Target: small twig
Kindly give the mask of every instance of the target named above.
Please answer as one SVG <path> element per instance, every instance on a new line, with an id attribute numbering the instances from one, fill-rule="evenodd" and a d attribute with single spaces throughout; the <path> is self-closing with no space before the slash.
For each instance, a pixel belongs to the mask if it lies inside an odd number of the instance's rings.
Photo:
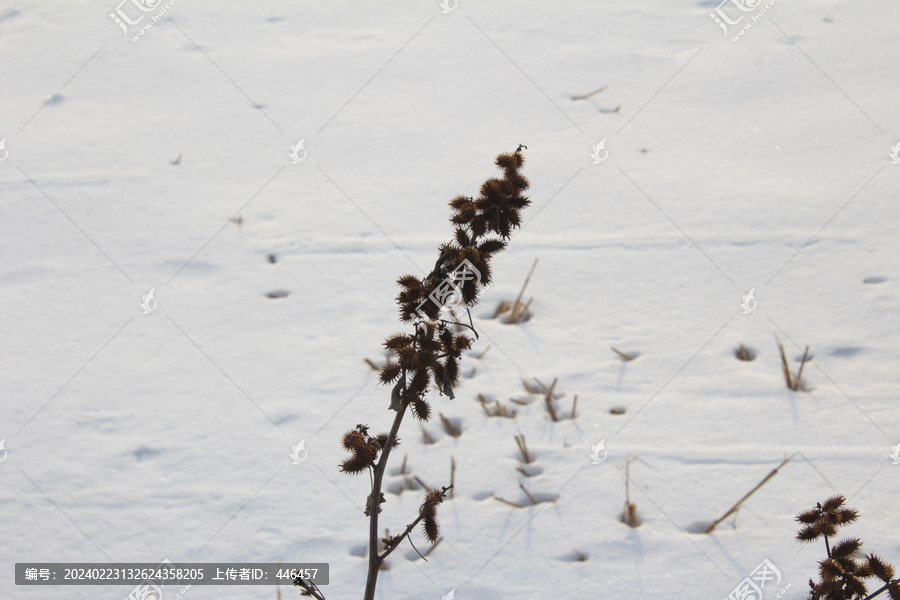
<path id="1" fill-rule="evenodd" d="M 534 297 L 530 297 L 528 301 L 523 307 L 517 318 L 513 321 L 511 316 L 511 322 L 518 323 L 522 321 L 528 313 L 528 310 L 533 301 Z"/>
<path id="2" fill-rule="evenodd" d="M 793 455 L 787 457 L 752 489 L 746 494 L 721 517 L 709 525 L 704 531 L 704 533 L 710 533 L 723 521 L 738 510 L 744 502 L 776 475 L 780 469 L 786 465 L 792 459 Z"/>
<path id="3" fill-rule="evenodd" d="M 630 355 L 621 351 L 614 347 L 611 347 L 612 350 L 627 362 L 633 361 L 636 357 L 636 355 Z"/>
<path id="4" fill-rule="evenodd" d="M 806 364 L 809 351 L 809 346 L 807 345 L 805 349 L 801 360 L 801 364 L 795 379 L 795 389 L 803 389 L 802 380 L 802 372 Z"/>
<path id="5" fill-rule="evenodd" d="M 367 358 L 363 358 L 364 362 L 366 362 L 371 369 L 375 371 L 380 371 L 381 368 L 375 364 L 369 359 Z"/>
<path id="6" fill-rule="evenodd" d="M 557 378 L 554 378 L 553 382 L 550 387 L 547 391 L 545 397 L 545 403 L 549 414 L 552 421 L 556 422 L 558 419 L 555 409 L 554 404 L 552 397 L 554 389 L 557 383 Z"/>
<path id="7" fill-rule="evenodd" d="M 516 435 L 515 439 L 525 464 L 529 464 L 532 462 L 532 458 L 527 448 L 524 435 Z"/>
<path id="8" fill-rule="evenodd" d="M 413 480 L 423 489 L 427 490 L 432 489 L 424 483 L 421 478 L 417 476 L 413 476 Z"/>
<path id="9" fill-rule="evenodd" d="M 480 360 L 488 351 L 491 347 L 491 345 L 487 345 L 484 350 L 478 354 L 475 358 Z"/>
<path id="10" fill-rule="evenodd" d="M 517 323 L 517 314 L 521 299 L 533 273 L 536 267 L 538 260 L 536 257 L 515 301 L 513 304 L 512 313 L 509 319 L 509 323 Z"/>
<path id="11" fill-rule="evenodd" d="M 409 542 L 410 544 L 420 557 L 427 562 L 427 560 L 424 555 L 420 552 L 418 550 L 415 546 L 409 534 L 409 532 L 407 532 L 406 538 Z"/>
<path id="12" fill-rule="evenodd" d="M 604 85 L 586 94 L 580 95 L 571 96 L 571 100 L 576 101 L 588 99 L 594 95 L 603 91 L 608 87 Z"/>
<path id="13" fill-rule="evenodd" d="M 511 502 L 500 497 L 494 497 L 495 500 L 499 501 L 514 507 L 519 508 L 525 508 L 521 505 L 513 502 Z"/>
<path id="14" fill-rule="evenodd" d="M 519 486 L 528 498 L 530 502 L 534 505 L 538 504 L 538 503 L 528 490 L 524 487 L 524 485 L 520 483 Z"/>
<path id="15" fill-rule="evenodd" d="M 578 396 L 576 393 L 573 400 L 572 410 L 571 411 L 570 420 L 574 420 L 576 413 L 577 404 Z"/>
<path id="16" fill-rule="evenodd" d="M 406 474 L 407 459 L 407 455 L 405 454 L 402 461 L 401 466 L 399 473 L 400 474 Z"/>

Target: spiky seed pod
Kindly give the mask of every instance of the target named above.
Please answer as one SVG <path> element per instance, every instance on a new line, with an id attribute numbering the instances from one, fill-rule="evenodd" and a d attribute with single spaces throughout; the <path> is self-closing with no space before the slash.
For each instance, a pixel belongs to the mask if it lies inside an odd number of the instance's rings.
<path id="1" fill-rule="evenodd" d="M 468 202 L 472 202 L 470 197 L 459 195 L 450 200 L 449 205 L 454 209 L 458 210 L 462 207 Z"/>
<path id="2" fill-rule="evenodd" d="M 831 559 L 826 559 L 819 562 L 820 567 L 819 568 L 820 577 L 823 582 L 831 582 L 843 574 L 843 570 L 840 564 Z"/>
<path id="3" fill-rule="evenodd" d="M 388 362 L 381 368 L 379 378 L 382 384 L 388 384 L 392 383 L 400 376 L 402 368 L 398 363 Z"/>
<path id="4" fill-rule="evenodd" d="M 495 239 L 488 239 L 479 244 L 478 249 L 483 256 L 489 257 L 493 254 L 502 250 L 506 247 L 506 243 L 501 240 Z"/>
<path id="5" fill-rule="evenodd" d="M 457 227 L 455 231 L 455 238 L 458 244 L 463 247 L 471 246 L 471 240 L 467 232 L 461 227 Z"/>
<path id="6" fill-rule="evenodd" d="M 444 497 L 444 493 L 439 490 L 431 490 L 424 496 L 422 508 L 424 509 L 427 507 L 435 508 L 439 504 L 443 502 Z"/>
<path id="7" fill-rule="evenodd" d="M 389 438 L 389 433 L 381 433 L 376 436 L 376 440 L 378 444 L 381 448 L 385 448 L 388 442 Z M 391 445 L 391 449 L 397 448 L 400 444 L 400 439 L 396 437 L 394 441 Z"/>
<path id="8" fill-rule="evenodd" d="M 430 418 L 431 408 L 429 403 L 425 399 L 420 396 L 416 396 L 411 403 L 412 412 L 417 419 L 422 422 L 427 422 Z"/>
<path id="9" fill-rule="evenodd" d="M 495 163 L 499 168 L 507 170 L 512 170 L 514 171 L 521 167 L 524 161 L 522 155 L 519 153 L 501 153 L 495 158 Z"/>
<path id="10" fill-rule="evenodd" d="M 442 346 L 440 341 L 431 336 L 427 337 L 423 336 L 419 341 L 419 345 L 423 353 L 433 353 L 442 350 Z"/>
<path id="11" fill-rule="evenodd" d="M 848 508 L 844 508 L 839 511 L 841 524 L 848 524 L 853 522 L 857 520 L 859 515 L 855 509 Z"/>
<path id="12" fill-rule="evenodd" d="M 424 367 L 416 370 L 413 374 L 410 385 L 413 390 L 421 391 L 424 392 L 427 388 L 431 380 L 429 371 Z"/>
<path id="13" fill-rule="evenodd" d="M 352 475 L 358 474 L 364 471 L 370 466 L 372 461 L 367 459 L 366 457 L 360 454 L 354 454 L 354 455 L 342 461 L 339 466 L 339 470 L 345 473 Z"/>
<path id="14" fill-rule="evenodd" d="M 502 182 L 498 179 L 494 178 L 490 178 L 483 183 L 480 189 L 482 197 L 477 200 L 476 204 L 478 207 L 483 209 L 487 206 L 491 206 L 503 200 L 505 196 L 502 189 Z"/>
<path id="15" fill-rule="evenodd" d="M 856 595 L 861 598 L 865 597 L 867 593 L 867 589 L 865 584 L 861 580 L 856 577 L 850 576 L 845 577 L 845 587 L 851 591 Z"/>
<path id="16" fill-rule="evenodd" d="M 815 509 L 813 509 L 808 511 L 802 512 L 795 517 L 795 520 L 801 523 L 808 524 L 812 524 L 816 522 L 820 517 L 821 513 Z"/>
<path id="17" fill-rule="evenodd" d="M 396 333 L 388 337 L 382 345 L 387 349 L 396 351 L 411 345 L 413 341 L 409 335 L 401 333 Z"/>
<path id="18" fill-rule="evenodd" d="M 867 557 L 866 565 L 873 575 L 886 583 L 892 580 L 894 576 L 894 569 L 892 565 L 888 563 L 878 556 L 874 554 L 869 554 Z"/>
<path id="19" fill-rule="evenodd" d="M 349 451 L 358 451 L 359 449 L 367 447 L 367 439 L 362 433 L 356 430 L 350 430 L 345 433 L 342 438 L 342 446 Z"/>
<path id="20" fill-rule="evenodd" d="M 419 278 L 413 275 L 404 275 L 397 279 L 397 283 L 407 289 L 413 289 L 421 286 L 422 282 Z"/>
<path id="21" fill-rule="evenodd" d="M 488 224 L 488 220 L 483 213 L 478 213 L 468 220 L 469 228 L 475 238 L 483 237 L 487 230 Z"/>
<path id="22" fill-rule="evenodd" d="M 855 538 L 849 538 L 834 545 L 831 552 L 833 558 L 851 557 L 858 551 L 861 546 L 860 540 Z"/>
<path id="23" fill-rule="evenodd" d="M 852 558 L 846 557 L 832 557 L 833 560 L 839 564 L 845 573 L 851 575 L 857 575 L 860 569 L 856 562 Z"/>
<path id="24" fill-rule="evenodd" d="M 528 198 L 522 197 L 517 196 L 517 197 L 510 198 L 508 202 L 510 206 L 517 210 L 521 210 L 529 206 L 531 202 Z"/>
<path id="25" fill-rule="evenodd" d="M 821 505 L 822 511 L 832 511 L 837 509 L 841 507 L 845 503 L 846 499 L 843 495 L 835 495 L 829 498 Z"/>
<path id="26" fill-rule="evenodd" d="M 470 349 L 472 344 L 472 339 L 468 336 L 464 334 L 459 334 L 456 338 L 453 347 L 453 354 L 458 357 L 460 356 L 462 352 Z"/>
<path id="27" fill-rule="evenodd" d="M 436 517 L 425 517 L 423 520 L 423 531 L 426 538 L 432 544 L 436 543 L 440 534 L 440 529 Z"/>
<path id="28" fill-rule="evenodd" d="M 801 529 L 796 535 L 796 539 L 801 542 L 806 543 L 811 542 L 821 537 L 821 535 L 814 526 L 808 526 Z"/>
<path id="29" fill-rule="evenodd" d="M 475 203 L 468 201 L 458 208 L 457 214 L 450 218 L 452 223 L 459 225 L 470 224 L 479 214 Z"/>
<path id="30" fill-rule="evenodd" d="M 837 533 L 837 526 L 824 519 L 817 522 L 813 527 L 817 531 L 819 536 L 823 536 L 834 537 Z"/>
<path id="31" fill-rule="evenodd" d="M 370 440 L 367 433 L 367 427 L 359 425 L 356 430 L 351 430 L 345 433 L 342 439 L 342 444 L 344 448 L 351 452 L 352 456 L 342 461 L 339 468 L 342 471 L 349 474 L 357 474 L 371 466 L 377 456 L 377 451 L 373 440 Z"/>
<path id="32" fill-rule="evenodd" d="M 397 350 L 398 358 L 398 362 L 400 365 L 408 370 L 415 370 L 420 364 L 419 353 L 413 346 L 408 346 Z"/>

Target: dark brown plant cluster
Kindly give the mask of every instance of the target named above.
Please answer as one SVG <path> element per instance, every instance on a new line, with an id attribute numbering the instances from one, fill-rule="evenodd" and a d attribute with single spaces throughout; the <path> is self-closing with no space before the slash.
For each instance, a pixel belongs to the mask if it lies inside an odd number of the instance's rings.
<path id="1" fill-rule="evenodd" d="M 862 543 L 858 538 L 848 538 L 833 544 L 833 538 L 837 535 L 838 529 L 857 520 L 859 515 L 856 510 L 844 506 L 846 498 L 838 494 L 817 505 L 812 509 L 799 514 L 795 519 L 803 525 L 796 537 L 799 542 L 809 542 L 824 538 L 828 558 L 819 562 L 819 582 L 809 581 L 809 600 L 868 600 L 886 592 L 892 600 L 900 600 L 900 579 L 895 579 L 894 567 L 873 553 L 860 557 L 859 553 Z M 876 579 L 883 585 L 869 595 L 865 581 L 870 579 Z"/>
<path id="2" fill-rule="evenodd" d="M 401 290 L 397 297 L 402 322 L 413 323 L 413 332 L 392 334 L 383 343 L 391 358 L 380 370 L 380 383 L 393 385 L 389 409 L 396 411 L 390 432 L 372 436 L 365 425 L 359 425 L 344 434 L 341 445 L 351 454 L 338 467 L 346 474 L 370 473 L 371 491 L 364 511 L 369 520 L 369 566 L 364 599 L 373 600 L 378 573 L 386 558 L 404 538 L 408 539 L 413 528 L 421 521 L 426 539 L 433 544 L 439 539 L 437 507 L 451 486 L 428 492 L 424 498 L 417 517 L 400 535 L 381 537 L 378 520 L 384 498 L 381 488 L 390 451 L 401 442 L 397 436 L 401 422 L 408 408 L 419 421 L 427 422 L 433 413 L 426 397 L 432 382 L 441 394 L 453 399 L 453 388 L 460 376 L 459 363 L 462 353 L 472 347 L 472 338 L 457 331 L 468 327 L 477 338 L 470 314 L 467 324 L 456 321 L 456 309 L 468 312 L 491 280 L 490 259 L 504 248 L 513 231 L 521 225 L 521 211 L 531 203 L 523 194 L 529 187 L 528 181 L 520 172 L 524 159 L 521 144 L 515 152 L 498 154 L 494 162 L 503 172 L 503 178 L 490 178 L 483 183 L 478 197 L 458 196 L 450 201 L 454 231 L 454 239 L 439 246 L 439 256 L 431 272 L 424 278 L 406 274 L 398 279 Z M 385 546 L 381 553 L 377 547 L 379 541 Z M 446 312 L 450 314 L 449 321 L 441 315 Z"/>
<path id="3" fill-rule="evenodd" d="M 355 429 L 346 432 L 342 439 L 342 447 L 351 453 L 351 457 L 342 461 L 339 467 L 341 471 L 350 474 L 357 474 L 369 468 L 374 466 L 379 453 L 388 446 L 389 434 L 384 432 L 372 437 L 369 433 L 366 425 L 358 424 Z M 391 448 L 398 446 L 400 442 L 399 438 L 395 438 L 391 444 Z"/>
<path id="4" fill-rule="evenodd" d="M 432 271 L 423 279 L 408 274 L 397 280 L 403 289 L 397 299 L 400 309 L 401 320 L 405 322 L 422 320 L 423 314 L 432 320 L 438 320 L 441 307 L 442 287 L 466 261 L 476 270 L 477 276 L 458 282 L 462 297 L 460 304 L 470 307 L 477 301 L 479 290 L 490 283 L 491 277 L 489 262 L 492 256 L 505 248 L 513 230 L 521 225 L 521 212 L 531 201 L 522 195 L 529 186 L 528 180 L 518 171 L 524 163 L 523 145 L 514 152 L 499 154 L 494 163 L 505 172 L 502 179 L 490 178 L 482 184 L 479 197 L 457 196 L 448 203 L 455 213 L 450 220 L 456 225 L 454 240 L 439 247 L 439 256 Z M 440 292 L 437 303 L 431 299 L 435 291 Z"/>

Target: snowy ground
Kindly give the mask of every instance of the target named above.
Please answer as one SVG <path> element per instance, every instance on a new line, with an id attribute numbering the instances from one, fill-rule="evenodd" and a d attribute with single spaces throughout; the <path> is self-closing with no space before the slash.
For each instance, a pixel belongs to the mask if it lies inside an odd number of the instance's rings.
<path id="1" fill-rule="evenodd" d="M 503 2 L 438 2 L 248 3 L 181 0 L 135 42 L 110 18 L 111 2 L 7 2 L 0 4 L 0 159 L 3 332 L 0 368 L 0 482 L 0 597 L 120 600 L 129 587 L 14 587 L 14 562 L 309 561 L 330 563 L 329 599 L 362 597 L 367 481 L 338 473 L 340 434 L 357 423 L 388 429 L 388 390 L 377 385 L 362 358 L 380 361 L 383 336 L 397 330 L 394 281 L 399 274 L 428 272 L 450 230 L 446 202 L 494 175 L 493 155 L 525 143 L 532 198 L 525 225 L 494 263 L 495 282 L 473 315 L 482 337 L 463 364 L 466 375 L 452 403 L 434 394 L 434 407 L 463 428 L 455 440 L 435 421 L 426 426 L 436 443 L 426 446 L 413 419 L 405 421 L 393 467 L 407 454 L 410 471 L 432 487 L 448 483 L 451 455 L 457 462 L 455 497 L 440 508 L 444 539 L 425 563 L 406 544 L 379 581 L 379 598 L 539 598 L 723 598 L 765 558 L 783 574 L 764 597 L 802 598 L 823 548 L 795 544 L 793 515 L 834 493 L 846 494 L 863 517 L 851 530 L 871 550 L 900 563 L 900 468 L 888 455 L 900 441 L 898 281 L 900 167 L 887 155 L 900 138 L 896 40 L 898 3 L 780 0 L 734 43 L 730 38 L 761 9 L 743 13 L 730 1 L 721 11 L 740 22 L 725 34 L 710 17 L 718 2 L 570 3 L 564 6 Z M 558 382 L 563 410 L 579 395 L 576 419 L 551 422 L 540 397 L 525 394 L 522 377 Z M 526 293 L 534 317 L 519 326 L 490 319 L 497 302 L 514 298 L 534 259 L 540 259 Z M 814 357 L 803 372 L 810 393 L 785 389 L 774 336 L 784 339 L 794 369 L 806 344 Z M 396 533 L 415 516 L 421 493 L 389 494 L 382 523 Z M 790 454 L 799 454 L 712 535 L 698 534 Z M 193 587 L 186 599 L 276 598 L 273 588 Z M 621 522 L 626 457 L 641 457 L 631 465 L 631 497 L 643 522 L 635 530 Z M 533 478 L 517 473 L 516 433 L 522 433 L 535 457 Z M 477 393 L 519 410 L 515 419 L 485 417 Z M 519 483 L 548 503 L 516 509 L 493 498 L 528 504 Z M 603 439 L 609 457 L 595 466 L 588 453 Z M 292 465 L 291 448 L 303 439 L 309 458 Z M 734 359 L 740 342 L 758 353 L 751 363 Z M 589 153 L 603 139 L 609 157 L 595 165 Z M 739 303 L 752 288 L 757 308 L 745 315 Z M 146 315 L 139 303 L 152 288 L 157 308 Z M 118 8 L 133 21 L 143 13 L 129 1 Z M 626 364 L 609 347 L 640 355 Z"/>

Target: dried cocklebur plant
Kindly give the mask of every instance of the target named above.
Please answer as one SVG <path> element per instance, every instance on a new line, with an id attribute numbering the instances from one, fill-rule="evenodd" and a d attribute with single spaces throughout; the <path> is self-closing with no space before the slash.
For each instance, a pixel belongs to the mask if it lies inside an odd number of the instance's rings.
<path id="1" fill-rule="evenodd" d="M 471 348 L 472 338 L 461 332 L 468 328 L 477 338 L 469 311 L 492 278 L 490 259 L 504 249 L 513 231 L 521 225 L 521 211 L 531 203 L 523 194 L 530 184 L 520 172 L 524 159 L 521 144 L 515 152 L 499 154 L 494 162 L 503 172 L 503 178 L 490 178 L 483 183 L 478 197 L 458 196 L 448 203 L 453 211 L 454 239 L 439 246 L 439 255 L 432 271 L 423 279 L 413 275 L 404 275 L 397 280 L 401 290 L 397 297 L 401 321 L 412 325 L 412 331 L 390 335 L 384 342 L 385 349 L 391 353 L 391 358 L 380 370 L 380 383 L 392 386 L 389 409 L 395 412 L 390 431 L 372 436 L 367 425 L 358 425 L 343 435 L 342 445 L 351 455 L 340 464 L 340 470 L 351 475 L 367 472 L 370 476 L 371 492 L 366 503 L 365 513 L 369 520 L 368 571 L 364 600 L 373 600 L 380 566 L 405 537 L 412 543 L 409 534 L 418 523 L 422 522 L 426 539 L 433 544 L 439 539 L 437 508 L 451 487 L 427 491 L 417 517 L 401 534 L 379 540 L 379 515 L 384 498 L 382 484 L 390 453 L 400 442 L 397 432 L 408 409 L 422 424 L 431 418 L 432 410 L 426 394 L 433 382 L 439 393 L 453 399 L 453 387 L 460 377 L 459 362 L 462 353 Z M 452 318 L 453 308 L 468 314 L 468 324 Z M 379 553 L 379 541 L 384 542 L 384 550 Z M 304 595 L 314 594 L 305 588 Z"/>
<path id="2" fill-rule="evenodd" d="M 809 581 L 809 600 L 869 600 L 887 592 L 891 600 L 900 600 L 900 578 L 896 578 L 894 567 L 883 559 L 874 554 L 858 556 L 862 543 L 858 538 L 849 538 L 833 543 L 839 528 L 854 522 L 860 517 L 856 510 L 844 506 L 846 499 L 841 495 L 836 495 L 795 517 L 803 526 L 795 537 L 799 542 L 808 543 L 820 539 L 824 540 L 827 557 L 819 562 L 819 582 Z M 875 579 L 882 585 L 870 594 L 867 589 L 866 579 Z"/>

